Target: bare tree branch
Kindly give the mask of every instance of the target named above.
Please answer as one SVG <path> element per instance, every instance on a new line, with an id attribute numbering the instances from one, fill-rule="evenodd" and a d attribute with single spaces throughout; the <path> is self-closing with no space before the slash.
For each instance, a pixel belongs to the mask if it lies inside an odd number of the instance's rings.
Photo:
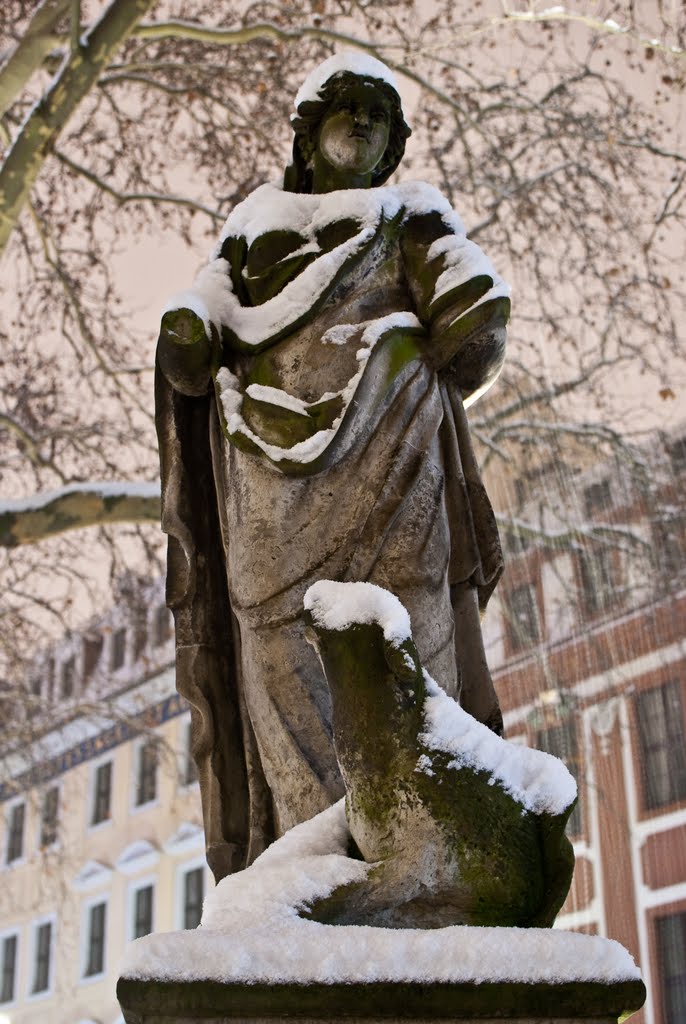
<path id="1" fill-rule="evenodd" d="M 511 22 L 528 23 L 558 21 L 580 24 L 598 33 L 628 37 L 638 44 L 681 58 L 686 58 L 686 52 L 680 47 L 666 44 L 659 39 L 646 37 L 632 31 L 630 27 L 621 25 L 611 18 L 603 19 L 579 12 L 569 10 L 562 6 L 545 9 L 537 12 L 533 10 L 519 11 L 505 10 L 503 17 L 490 19 L 493 27 Z"/>
<path id="2" fill-rule="evenodd" d="M 64 40 L 56 34 L 55 29 L 59 20 L 70 7 L 72 0 L 43 0 L 34 13 L 20 41 L 11 52 L 0 69 L 0 117 L 6 112 L 25 86 L 32 75 L 42 64 L 46 56 L 62 44 Z"/>
<path id="3" fill-rule="evenodd" d="M 139 24 L 134 33 L 140 39 L 163 39 L 168 38 L 185 39 L 217 45 L 240 45 L 259 39 L 270 39 L 290 43 L 309 38 L 349 45 L 382 59 L 393 70 L 424 88 L 450 107 L 462 111 L 462 106 L 443 90 L 409 67 L 392 59 L 386 51 L 394 49 L 404 49 L 403 41 L 376 43 L 364 40 L 351 35 L 319 27 L 306 26 L 294 29 L 284 29 L 273 23 L 265 22 L 234 29 L 219 27 L 208 27 L 180 20 L 172 19 L 163 22 Z"/>
<path id="4" fill-rule="evenodd" d="M 122 193 L 92 171 L 82 166 L 60 151 L 55 151 L 55 156 L 63 163 L 76 173 L 85 178 L 117 201 L 120 205 L 137 202 L 168 203 L 187 207 L 205 214 L 215 221 L 223 221 L 225 218 L 220 212 L 187 197 L 150 192 Z"/>
<path id="5" fill-rule="evenodd" d="M 51 86 L 29 113 L 0 170 L 0 253 L 2 252 L 50 149 L 113 55 L 133 29 L 140 18 L 152 5 L 155 0 L 112 0 L 101 18 L 84 37 L 78 51 L 69 55 L 56 75 Z"/>
<path id="6" fill-rule="evenodd" d="M 374 54 L 384 49 L 403 46 L 399 40 L 396 44 L 386 42 L 382 44 L 360 39 L 352 35 L 321 27 L 305 26 L 293 29 L 285 29 L 271 22 L 257 23 L 234 29 L 230 28 L 207 26 L 178 19 L 170 19 L 166 21 L 139 23 L 133 32 L 138 39 L 183 39 L 219 45 L 239 45 L 261 39 L 269 39 L 281 42 L 296 42 L 303 39 L 316 39 L 331 42 L 347 44 Z"/>
<path id="7" fill-rule="evenodd" d="M 70 530 L 122 522 L 159 522 L 160 512 L 159 483 L 132 484 L 92 483 L 74 484 L 53 492 L 45 492 L 25 501 L 6 502 L 0 505 L 0 547 L 10 548 L 33 543 Z"/>

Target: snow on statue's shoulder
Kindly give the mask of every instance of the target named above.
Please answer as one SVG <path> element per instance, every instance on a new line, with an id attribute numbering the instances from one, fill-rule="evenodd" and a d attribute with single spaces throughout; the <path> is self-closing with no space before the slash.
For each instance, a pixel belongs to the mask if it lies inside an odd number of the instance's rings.
<path id="1" fill-rule="evenodd" d="M 304 607 L 312 616 L 314 622 L 322 628 L 334 631 L 342 631 L 356 624 L 378 624 L 382 629 L 386 640 L 397 646 L 411 637 L 411 627 L 409 614 L 396 596 L 384 589 L 370 583 L 360 582 L 344 583 L 322 580 L 310 586 L 304 597 Z"/>
<path id="2" fill-rule="evenodd" d="M 417 180 L 410 180 L 390 187 L 394 190 L 405 210 L 405 216 L 424 215 L 431 213 L 438 213 L 448 228 L 457 235 L 464 236 L 466 232 L 463 222 L 446 197 L 441 193 L 439 189 L 425 181 Z"/>

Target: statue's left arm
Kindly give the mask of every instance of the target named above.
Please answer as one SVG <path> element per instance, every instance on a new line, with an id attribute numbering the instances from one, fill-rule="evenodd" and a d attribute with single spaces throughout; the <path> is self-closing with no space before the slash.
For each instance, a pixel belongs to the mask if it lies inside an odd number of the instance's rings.
<path id="1" fill-rule="evenodd" d="M 460 388 L 465 405 L 475 401 L 496 380 L 504 360 L 507 323 L 510 307 L 507 287 L 479 247 L 449 225 L 439 212 L 410 216 L 403 227 L 402 246 L 405 267 L 417 314 L 427 329 L 428 338 L 425 358 L 434 368 L 449 375 Z"/>

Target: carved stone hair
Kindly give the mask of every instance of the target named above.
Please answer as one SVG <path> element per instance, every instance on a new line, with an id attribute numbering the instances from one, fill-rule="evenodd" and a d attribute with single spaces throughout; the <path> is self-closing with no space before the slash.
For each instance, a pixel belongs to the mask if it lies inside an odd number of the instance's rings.
<path id="1" fill-rule="evenodd" d="M 307 193 L 312 191 L 312 161 L 316 147 L 319 127 L 333 101 L 346 92 L 352 85 L 367 84 L 378 90 L 390 102 L 390 127 L 388 144 L 381 160 L 372 172 L 372 186 L 382 185 L 397 167 L 404 153 L 406 140 L 412 132 L 404 119 L 400 98 L 395 89 L 385 81 L 350 71 L 340 71 L 329 78 L 319 92 L 317 101 L 301 101 L 291 122 L 295 134 L 292 161 L 284 173 L 284 191 Z"/>

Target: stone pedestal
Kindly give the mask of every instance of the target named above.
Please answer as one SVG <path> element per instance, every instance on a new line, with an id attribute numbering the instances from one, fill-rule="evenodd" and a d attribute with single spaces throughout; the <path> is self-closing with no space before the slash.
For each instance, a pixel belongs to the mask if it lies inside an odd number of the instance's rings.
<path id="1" fill-rule="evenodd" d="M 645 998 L 645 987 L 639 979 L 610 984 L 592 982 L 540 983 L 419 983 L 273 984 L 221 983 L 201 980 L 178 982 L 121 978 L 117 993 L 127 1024 L 269 1024 L 296 1019 L 301 1024 L 320 1024 L 339 1020 L 348 1024 L 389 1024 L 390 1020 L 426 1024 L 438 1020 L 451 1024 L 504 1024 L 510 1022 L 529 1024 L 616 1024 L 640 1008 Z"/>

